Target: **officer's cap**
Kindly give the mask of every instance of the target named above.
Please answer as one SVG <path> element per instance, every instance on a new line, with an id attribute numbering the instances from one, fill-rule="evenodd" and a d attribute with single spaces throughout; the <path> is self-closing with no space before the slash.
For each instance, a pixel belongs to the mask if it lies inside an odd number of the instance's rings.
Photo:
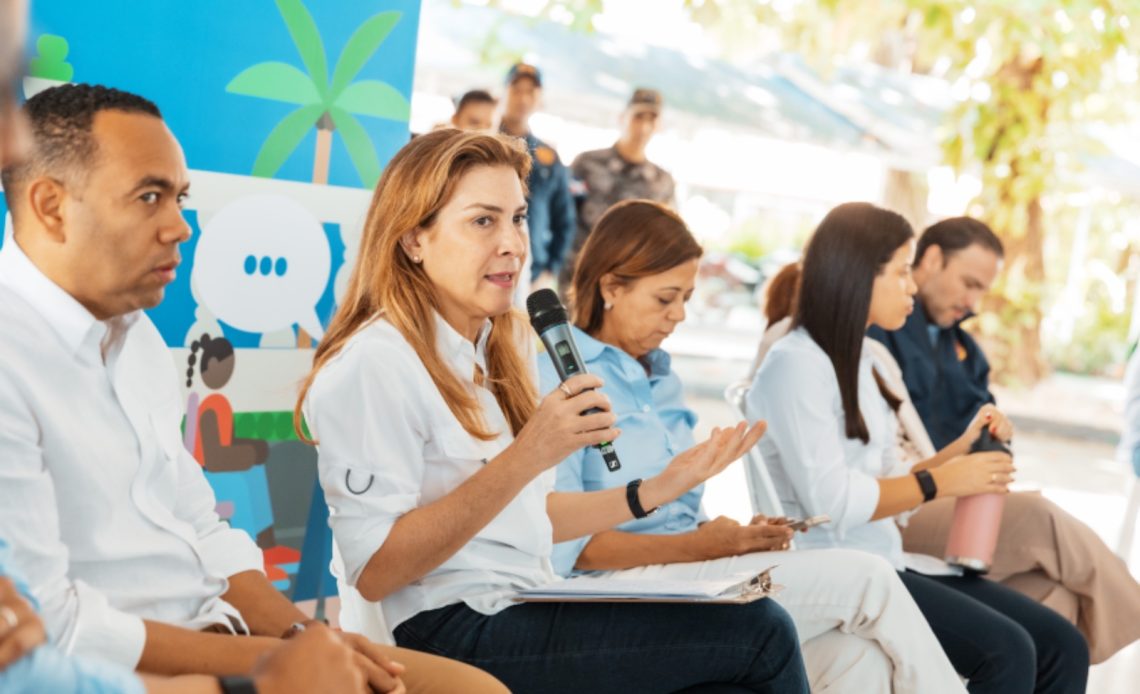
<path id="1" fill-rule="evenodd" d="M 542 88 L 542 78 L 541 73 L 537 67 L 520 61 L 511 67 L 506 76 L 505 83 L 509 85 L 522 78 L 528 78 L 532 79 L 537 87 Z"/>
<path id="2" fill-rule="evenodd" d="M 627 108 L 638 111 L 645 110 L 649 110 L 655 113 L 660 113 L 663 106 L 663 100 L 660 92 L 654 89 L 644 88 L 638 88 L 633 93 L 628 104 Z"/>

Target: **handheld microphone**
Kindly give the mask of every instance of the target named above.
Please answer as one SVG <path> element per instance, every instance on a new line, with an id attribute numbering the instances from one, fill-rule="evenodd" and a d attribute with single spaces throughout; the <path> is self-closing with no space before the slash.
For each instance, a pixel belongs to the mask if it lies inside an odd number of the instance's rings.
<path id="1" fill-rule="evenodd" d="M 567 311 L 554 291 L 550 289 L 541 289 L 530 294 L 526 302 L 531 324 L 543 342 L 561 380 L 565 381 L 570 377 L 586 372 L 585 364 L 578 351 L 570 329 Z M 611 442 L 604 442 L 595 446 L 602 454 L 605 465 L 610 472 L 620 469 L 621 464 Z M 602 411 L 597 408 L 591 408 L 582 414 L 593 414 Z"/>

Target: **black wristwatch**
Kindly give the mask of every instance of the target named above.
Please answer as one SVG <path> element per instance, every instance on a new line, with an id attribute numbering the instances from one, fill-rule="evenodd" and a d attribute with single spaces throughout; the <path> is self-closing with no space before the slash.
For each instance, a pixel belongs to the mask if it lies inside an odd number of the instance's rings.
<path id="1" fill-rule="evenodd" d="M 913 473 L 918 483 L 923 495 L 923 501 L 928 502 L 934 499 L 937 494 L 937 487 L 931 473 L 927 470 L 920 470 Z"/>
<path id="2" fill-rule="evenodd" d="M 626 497 L 628 505 L 634 517 L 638 519 L 644 518 L 656 511 L 657 506 L 647 511 L 642 507 L 639 497 L 639 488 L 642 483 L 642 479 L 634 479 L 627 484 L 626 491 Z"/>
<path id="3" fill-rule="evenodd" d="M 218 678 L 218 684 L 223 694 L 257 694 L 257 689 L 253 679 L 247 676 L 223 676 Z"/>

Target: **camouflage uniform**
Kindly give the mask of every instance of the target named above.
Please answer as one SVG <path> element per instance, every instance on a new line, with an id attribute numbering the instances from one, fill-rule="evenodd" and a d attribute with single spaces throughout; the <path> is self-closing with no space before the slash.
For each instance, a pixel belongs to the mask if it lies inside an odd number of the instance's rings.
<path id="1" fill-rule="evenodd" d="M 646 199 L 674 206 L 674 180 L 670 173 L 648 160 L 640 163 L 629 162 L 620 155 L 615 145 L 609 148 L 585 152 L 576 157 L 571 166 L 571 172 L 578 185 L 579 198 L 577 228 L 571 252 L 564 263 L 559 285 L 563 288 L 568 288 L 578 253 L 596 222 L 609 207 L 618 202 L 631 199 Z"/>

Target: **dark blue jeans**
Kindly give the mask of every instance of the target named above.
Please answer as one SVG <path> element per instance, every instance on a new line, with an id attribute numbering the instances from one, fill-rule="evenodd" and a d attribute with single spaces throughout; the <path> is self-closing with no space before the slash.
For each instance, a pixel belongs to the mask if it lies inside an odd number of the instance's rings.
<path id="1" fill-rule="evenodd" d="M 1058 613 L 1007 587 L 975 575 L 959 577 L 929 576 L 907 571 L 900 576 L 957 671 L 969 680 L 967 687 L 971 694 L 1083 694 L 1088 676 L 1089 656 L 1087 643 L 1079 631 Z"/>
<path id="2" fill-rule="evenodd" d="M 629 604 L 599 603 L 529 603 L 512 606 L 489 617 L 460 604 L 421 613 L 398 626 L 394 633 L 398 645 L 463 661 L 491 673 L 516 694 L 565 692 L 577 694 L 678 692 L 769 692 L 783 694 L 808 693 L 809 686 L 792 619 L 774 600 L 764 599 L 745 605 Z"/>

